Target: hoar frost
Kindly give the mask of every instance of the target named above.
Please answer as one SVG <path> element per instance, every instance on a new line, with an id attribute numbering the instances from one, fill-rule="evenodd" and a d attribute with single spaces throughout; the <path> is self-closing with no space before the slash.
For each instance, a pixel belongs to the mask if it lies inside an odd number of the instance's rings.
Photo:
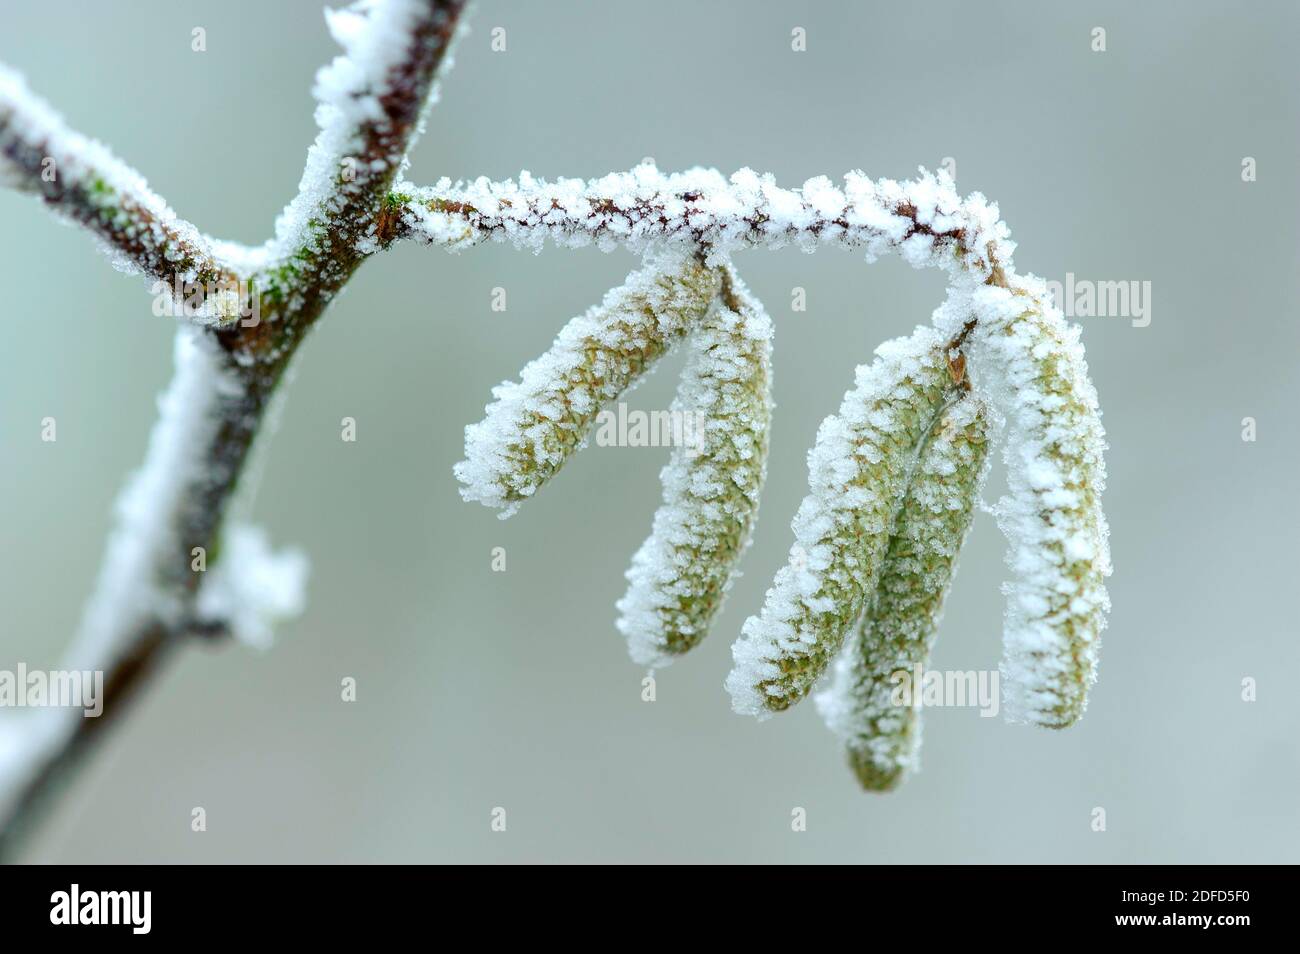
<path id="1" fill-rule="evenodd" d="M 919 766 L 921 714 L 917 699 L 900 700 L 896 695 L 899 672 L 908 674 L 927 665 L 958 555 L 969 528 L 986 468 L 988 441 L 986 415 L 978 399 L 957 391 L 960 396 L 944 410 L 928 432 L 903 505 L 897 517 L 876 588 L 843 652 L 836 658 L 829 686 L 814 697 L 826 724 L 845 742 L 851 767 L 866 790 L 891 790 Z"/>
<path id="2" fill-rule="evenodd" d="M 1006 420 L 1003 454 L 1007 468 L 1009 492 L 996 506 L 998 521 L 1009 542 L 1007 561 L 1013 575 L 1006 588 L 1008 598 L 1001 669 L 1007 719 L 1057 728 L 1070 726 L 1082 715 L 1096 670 L 1101 633 L 1110 602 L 1102 579 L 1111 572 L 1107 524 L 1099 502 L 1105 485 L 1104 436 L 1094 387 L 1089 379 L 1078 327 L 1065 322 L 1042 281 L 1031 276 L 1015 279 L 1009 288 L 982 287 L 973 294 L 971 304 L 980 321 L 970 338 L 972 380 L 978 394 Z"/>
<path id="3" fill-rule="evenodd" d="M 727 267 L 722 295 L 688 338 L 689 353 L 673 406 L 679 412 L 700 414 L 705 422 L 702 447 L 677 447 L 661 474 L 664 501 L 654 516 L 652 533 L 635 555 L 628 573 L 629 589 L 619 604 L 618 628 L 627 638 L 631 659 L 644 665 L 664 665 L 701 642 L 718 612 L 752 534 L 766 466 L 771 410 L 771 321 L 731 268 Z"/>
<path id="4" fill-rule="evenodd" d="M 917 766 L 919 712 L 887 706 L 881 694 L 892 669 L 924 664 L 977 498 L 990 436 L 1002 442 L 1010 490 L 994 509 L 1010 544 L 1003 681 L 1009 718 L 1054 727 L 1070 725 L 1084 710 L 1108 603 L 1102 580 L 1109 571 L 1100 417 L 1076 328 L 1065 323 L 1040 280 L 1015 274 L 1009 230 L 983 195 L 959 196 L 945 171 L 899 182 L 850 172 L 837 182 L 820 175 L 791 190 L 752 170 L 661 173 L 652 163 L 594 179 L 443 180 L 425 189 L 400 178 L 460 21 L 460 4 L 449 0 L 364 0 L 325 16 L 342 52 L 315 77 L 317 134 L 296 196 L 277 220 L 275 238 L 258 248 L 210 239 L 182 220 L 104 147 L 74 132 L 11 71 L 0 66 L 0 182 L 39 196 L 60 214 L 92 230 L 121 267 L 159 280 L 225 288 L 245 280 L 278 303 L 268 320 L 308 326 L 363 259 L 402 239 L 461 250 L 490 239 L 537 251 L 547 244 L 631 249 L 646 261 L 599 305 L 567 324 L 547 353 L 497 389 L 483 421 L 466 429 L 466 457 L 456 468 L 463 497 L 511 512 L 540 489 L 584 443 L 601 407 L 633 387 L 668 350 L 684 341 L 689 353 L 673 409 L 704 414 L 703 441 L 671 453 L 650 537 L 634 557 L 618 621 L 635 661 L 658 667 L 698 644 L 718 613 L 753 531 L 770 427 L 770 321 L 731 268 L 732 252 L 753 247 L 850 248 L 871 259 L 895 251 L 910 265 L 947 271 L 951 288 L 929 327 L 881 347 L 835 414 L 823 423 L 808 461 L 810 491 L 793 523 L 795 542 L 758 615 L 745 621 L 727 682 L 735 709 L 763 717 L 801 701 L 835 658 L 835 674 L 817 700 L 865 788 L 889 789 Z M 189 528 L 199 526 L 240 464 L 201 464 L 219 429 L 257 424 L 248 372 L 289 354 L 293 335 L 268 336 L 267 350 L 216 347 L 210 330 L 185 329 L 177 338 L 177 377 L 163 400 L 146 463 L 120 501 L 120 525 L 69 660 L 76 669 L 109 666 L 141 636 L 217 620 L 251 643 L 265 644 L 271 622 L 300 610 L 306 567 L 300 554 L 273 554 L 260 533 L 233 526 L 197 597 L 186 562 Z M 0 725 L 0 762 L 35 764 L 67 736 L 67 727 L 51 716 L 14 743 L 12 726 Z M 205 294 L 196 323 L 230 325 L 245 294 Z"/>
<path id="5" fill-rule="evenodd" d="M 228 626 L 235 637 L 256 649 L 270 648 L 276 624 L 302 614 L 306 600 L 306 583 L 309 567 L 306 555 L 299 550 L 272 551 L 265 531 L 259 527 L 236 525 L 226 530 L 218 564 L 205 575 L 196 603 L 196 612 L 200 620 L 213 620 Z"/>
<path id="6" fill-rule="evenodd" d="M 495 401 L 487 407 L 484 421 L 466 428 L 465 459 L 454 468 L 464 499 L 503 509 L 502 517 L 513 515 L 520 502 L 535 494 L 585 442 L 601 408 L 633 386 L 708 310 L 721 283 L 717 272 L 686 255 L 657 256 L 607 295 L 601 304 L 567 323 L 548 352 L 524 367 L 518 382 L 505 382 L 492 390 Z"/>
<path id="7" fill-rule="evenodd" d="M 838 414 L 824 420 L 808 458 L 810 490 L 792 524 L 796 537 L 787 565 L 778 572 L 760 615 L 748 618 L 733 649 L 734 667 L 726 682 L 736 711 L 762 717 L 795 704 L 809 692 L 838 650 L 876 585 L 898 510 L 924 434 L 928 431 L 952 382 L 944 338 L 932 328 L 920 327 L 910 336 L 879 346 L 875 363 L 858 367 L 856 387 L 845 396 Z"/>
<path id="8" fill-rule="evenodd" d="M 407 237 L 459 250 L 485 240 L 508 241 L 519 247 L 540 250 L 548 240 L 561 247 L 627 248 L 641 252 L 668 244 L 706 250 L 718 262 L 732 249 L 759 246 L 778 248 L 792 244 L 810 252 L 821 244 L 863 250 L 869 262 L 892 250 L 916 267 L 933 266 L 987 278 L 997 261 L 1008 259 L 1014 247 L 996 206 L 977 193 L 962 200 L 947 173 L 924 171 L 914 181 L 874 180 L 859 171 L 849 172 L 839 185 L 822 175 L 806 181 L 801 189 L 779 188 L 772 176 L 744 168 L 727 177 L 710 168 L 665 175 L 648 162 L 628 171 L 590 180 L 566 179 L 547 181 L 522 172 L 516 181 L 494 182 L 483 177 L 468 183 L 443 179 L 435 187 L 420 189 L 403 182 L 393 188 L 404 197 L 403 226 Z"/>

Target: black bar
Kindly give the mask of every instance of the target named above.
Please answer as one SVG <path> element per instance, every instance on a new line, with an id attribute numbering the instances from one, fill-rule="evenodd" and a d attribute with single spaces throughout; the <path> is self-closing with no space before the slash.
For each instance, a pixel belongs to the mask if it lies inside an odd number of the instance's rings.
<path id="1" fill-rule="evenodd" d="M 583 925 L 589 931 L 606 918 L 620 924 L 611 941 L 622 932 L 662 932 L 671 926 L 657 922 L 686 914 L 651 888 L 661 874 L 638 872 L 596 879 L 577 873 L 578 886 L 567 888 L 552 875 L 541 884 L 531 876 L 511 887 L 512 873 L 444 872 L 407 867 L 163 867 L 155 866 L 45 867 L 0 868 L 0 925 L 7 942 L 25 938 L 91 940 L 113 936 L 128 941 L 200 939 L 205 943 L 280 936 L 336 942 L 351 937 L 364 941 L 434 922 L 466 928 L 485 923 L 476 915 L 497 912 L 487 924 L 535 925 L 539 939 Z M 1008 867 L 983 869 L 917 866 L 814 873 L 732 872 L 714 907 L 701 904 L 700 888 L 672 892 L 697 916 L 762 933 L 764 926 L 794 928 L 806 940 L 818 924 L 871 943 L 897 930 L 923 939 L 1001 937 L 1004 943 L 1108 935 L 1171 939 L 1177 944 L 1199 936 L 1228 944 L 1262 928 L 1284 932 L 1293 918 L 1283 913 L 1295 874 L 1286 869 L 1262 867 Z M 78 920 L 117 920 L 116 924 L 71 924 L 75 896 Z M 634 910 L 633 897 L 643 898 L 650 910 Z M 607 885 L 593 890 L 592 879 Z"/>

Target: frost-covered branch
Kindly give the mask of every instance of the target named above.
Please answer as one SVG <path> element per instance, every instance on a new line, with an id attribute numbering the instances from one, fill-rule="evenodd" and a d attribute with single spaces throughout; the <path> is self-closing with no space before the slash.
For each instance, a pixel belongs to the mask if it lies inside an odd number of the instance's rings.
<path id="1" fill-rule="evenodd" d="M 451 65 L 450 52 L 467 0 L 389 0 L 383 3 L 366 3 L 326 13 L 329 30 L 345 52 L 318 71 L 313 91 L 318 101 L 316 117 L 320 130 L 310 150 L 297 195 L 277 219 L 275 237 L 264 250 L 264 272 L 271 287 L 311 300 L 330 297 L 392 228 L 392 211 L 387 197 L 423 124 L 425 112 L 437 98 L 435 82 L 440 70 Z"/>
<path id="2" fill-rule="evenodd" d="M 137 692 L 168 652 L 191 635 L 231 633 L 253 643 L 265 643 L 272 621 L 300 610 L 305 565 L 300 557 L 271 555 L 262 537 L 234 528 L 221 540 L 224 518 L 270 403 L 303 334 L 364 256 L 387 211 L 386 195 L 416 134 L 464 6 L 463 0 L 367 0 L 328 17 L 331 31 L 346 51 L 319 72 L 315 89 L 321 133 L 310 151 L 299 194 L 278 221 L 276 238 L 258 250 L 210 241 L 180 220 L 106 149 L 74 134 L 9 71 L 0 73 L 0 168 L 4 182 L 39 194 L 60 213 L 90 227 L 114 248 L 120 261 L 166 283 L 220 281 L 237 275 L 240 294 L 260 296 L 258 321 L 233 323 L 205 308 L 200 327 L 178 331 L 175 376 L 163 400 L 145 464 L 125 490 L 96 589 L 66 661 L 70 668 L 104 671 L 104 715 L 96 719 L 68 719 L 58 710 L 44 710 L 33 720 L 0 720 L 0 854 L 10 848 L 52 788 Z M 207 581 L 193 563 L 198 551 L 219 559 Z M 55 178 L 41 178 L 43 157 L 54 158 Z M 217 265 L 214 246 L 231 265 Z"/>
<path id="3" fill-rule="evenodd" d="M 894 250 L 915 266 L 937 266 L 986 279 L 996 266 L 1009 266 L 1014 246 L 995 206 L 978 193 L 961 198 L 946 172 L 922 173 L 911 181 L 874 180 L 857 171 L 848 173 L 840 186 L 824 176 L 810 179 L 799 189 L 779 188 L 772 177 L 745 168 L 727 177 L 714 170 L 697 169 L 666 175 L 648 164 L 593 180 L 561 179 L 549 183 L 522 172 L 518 181 L 495 182 L 485 179 L 456 184 L 444 179 L 434 187 L 418 188 L 398 182 L 391 200 L 401 213 L 394 236 L 460 250 L 486 240 L 508 241 L 521 248 L 540 249 L 548 240 L 563 248 L 596 244 L 606 250 L 621 246 L 639 253 L 664 244 L 706 249 L 714 256 L 745 247 L 778 248 L 792 244 L 809 251 L 821 245 L 863 249 L 869 261 Z"/>
<path id="4" fill-rule="evenodd" d="M 167 652 L 196 631 L 206 634 L 230 632 L 254 643 L 265 637 L 254 614 L 263 606 L 262 620 L 284 607 L 291 611 L 305 571 L 240 542 L 243 535 L 235 531 L 210 580 L 200 571 L 207 555 L 217 556 L 223 518 L 276 383 L 275 377 L 251 376 L 204 329 L 183 327 L 176 332 L 174 380 L 159 401 L 159 418 L 151 435 L 145 461 L 118 499 L 116 524 L 102 562 L 99 580 L 60 669 L 104 672 L 104 715 L 86 720 L 77 710 L 41 709 L 0 719 L 0 735 L 10 739 L 0 752 L 0 852 L 17 833 L 26 812 L 118 714 Z M 259 582 L 278 573 L 281 586 L 269 597 L 259 597 Z M 231 575 L 245 581 L 240 600 L 228 599 Z M 200 591 L 207 595 L 205 605 L 195 606 Z"/>
<path id="5" fill-rule="evenodd" d="M 190 284 L 227 291 L 238 286 L 237 276 L 214 254 L 213 243 L 190 223 L 177 217 L 165 201 L 150 189 L 142 176 L 115 157 L 105 146 L 70 129 L 50 106 L 30 91 L 21 76 L 0 63 L 0 184 L 37 196 L 60 216 L 86 228 L 98 237 L 118 269 L 141 273 L 170 287 Z"/>

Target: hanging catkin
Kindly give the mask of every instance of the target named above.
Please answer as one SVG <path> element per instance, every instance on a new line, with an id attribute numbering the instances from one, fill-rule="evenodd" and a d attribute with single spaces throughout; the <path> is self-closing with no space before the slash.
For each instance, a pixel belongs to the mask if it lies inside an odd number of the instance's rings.
<path id="1" fill-rule="evenodd" d="M 628 572 L 629 589 L 619 603 L 618 629 L 627 637 L 631 658 L 642 665 L 663 665 L 700 643 L 720 607 L 734 575 L 737 562 L 749 544 L 765 472 L 771 411 L 771 321 L 728 265 L 719 302 L 689 335 L 687 359 L 670 418 L 688 439 L 677 443 L 662 474 L 663 502 L 654 516 L 652 532 L 637 553 Z"/>
<path id="2" fill-rule="evenodd" d="M 1103 580 L 1110 571 L 1107 525 L 1099 501 L 1105 485 L 1104 438 L 1095 391 L 1089 377 L 1077 326 L 1067 324 L 1041 280 L 1016 279 L 1009 289 L 985 288 L 976 300 L 980 320 L 968 343 L 974 386 L 1007 421 L 1003 448 L 1009 492 L 996 506 L 999 523 L 1009 542 L 1007 561 L 1013 576 L 1008 584 L 1001 677 L 1004 713 L 1008 719 L 1063 729 L 1078 720 L 1086 706 L 1088 690 L 1095 679 L 1100 637 L 1110 605 Z"/>
<path id="3" fill-rule="evenodd" d="M 923 436 L 933 422 L 952 383 L 946 356 L 946 339 L 931 327 L 920 327 L 909 337 L 888 342 L 877 349 L 875 362 L 857 369 L 856 387 L 845 395 L 838 414 L 824 420 L 809 458 L 809 491 L 792 524 L 796 539 L 787 565 L 778 572 L 760 615 L 748 618 L 733 649 L 734 667 L 726 681 L 736 711 L 761 716 L 790 707 L 806 695 L 840 647 L 876 585 L 890 535 Z"/>
<path id="4" fill-rule="evenodd" d="M 918 767 L 921 729 L 919 670 L 927 665 L 958 554 L 969 529 L 984 472 L 988 448 L 986 419 L 978 400 L 962 395 L 938 417 L 926 439 L 895 526 L 876 589 L 855 632 L 835 662 L 830 686 L 815 698 L 827 725 L 844 740 L 852 767 L 864 789 L 881 791 L 891 789 Z"/>
<path id="5" fill-rule="evenodd" d="M 508 516 L 552 478 L 575 451 L 583 446 L 601 408 L 637 382 L 707 311 L 720 286 L 719 272 L 684 254 L 666 254 L 655 257 L 581 317 L 573 318 L 560 332 L 550 350 L 524 367 L 518 382 L 506 382 L 493 389 L 495 401 L 487 407 L 484 420 L 465 429 L 465 459 L 454 468 L 464 499 L 506 509 L 501 516 Z"/>

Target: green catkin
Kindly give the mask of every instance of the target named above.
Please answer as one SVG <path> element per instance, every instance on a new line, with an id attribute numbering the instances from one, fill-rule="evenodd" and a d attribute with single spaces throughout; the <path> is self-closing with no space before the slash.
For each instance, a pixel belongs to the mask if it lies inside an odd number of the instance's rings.
<path id="1" fill-rule="evenodd" d="M 686 254 L 667 254 L 656 257 L 605 296 L 601 304 L 567 323 L 548 352 L 524 367 L 518 382 L 506 382 L 492 390 L 496 400 L 486 408 L 485 420 L 466 428 L 465 459 L 455 467 L 463 498 L 506 509 L 502 516 L 511 515 L 521 502 L 535 494 L 585 442 L 602 407 L 634 385 L 706 312 L 720 288 L 720 273 Z"/>
<path id="2" fill-rule="evenodd" d="M 850 765 L 864 790 L 890 791 L 918 767 L 921 738 L 920 686 L 915 683 L 915 673 L 928 662 L 958 554 L 969 529 L 987 461 L 988 444 L 987 423 L 981 404 L 969 396 L 960 396 L 940 415 L 927 437 L 894 528 L 876 589 L 853 636 L 836 661 L 830 686 L 815 698 L 827 725 L 845 741 Z"/>
<path id="3" fill-rule="evenodd" d="M 652 533 L 635 555 L 627 575 L 630 589 L 619 603 L 618 629 L 627 637 L 631 658 L 642 665 L 663 666 L 702 641 L 728 590 L 740 557 L 749 544 L 765 473 L 771 412 L 771 321 L 729 266 L 725 273 L 721 299 L 688 337 L 689 354 L 672 410 L 672 419 L 689 439 L 676 443 L 669 462 L 662 472 L 663 502 L 654 517 Z"/>
<path id="4" fill-rule="evenodd" d="M 726 682 L 735 711 L 762 717 L 800 702 L 823 673 L 874 590 L 900 504 L 922 440 L 952 386 L 944 336 L 924 326 L 909 337 L 882 344 L 872 365 L 858 367 L 856 387 L 845 396 L 838 414 L 824 420 L 809 459 L 809 492 L 792 524 L 796 539 L 787 565 L 778 572 L 760 615 L 748 618 L 733 649 L 734 667 Z"/>
<path id="5" fill-rule="evenodd" d="M 981 322 L 969 340 L 975 390 L 1006 419 L 1007 494 L 997 505 L 998 521 L 1010 544 L 1007 559 L 1014 575 L 1004 587 L 1007 599 L 1001 679 L 1004 713 L 1008 720 L 1055 728 L 1069 727 L 1083 715 L 1090 686 L 1095 681 L 1101 635 L 1110 605 L 1103 580 L 1110 571 L 1108 531 L 1100 500 L 1105 484 L 1104 433 L 1077 326 L 1067 323 L 1040 279 L 1017 278 L 1008 290 L 988 288 L 976 300 Z"/>

